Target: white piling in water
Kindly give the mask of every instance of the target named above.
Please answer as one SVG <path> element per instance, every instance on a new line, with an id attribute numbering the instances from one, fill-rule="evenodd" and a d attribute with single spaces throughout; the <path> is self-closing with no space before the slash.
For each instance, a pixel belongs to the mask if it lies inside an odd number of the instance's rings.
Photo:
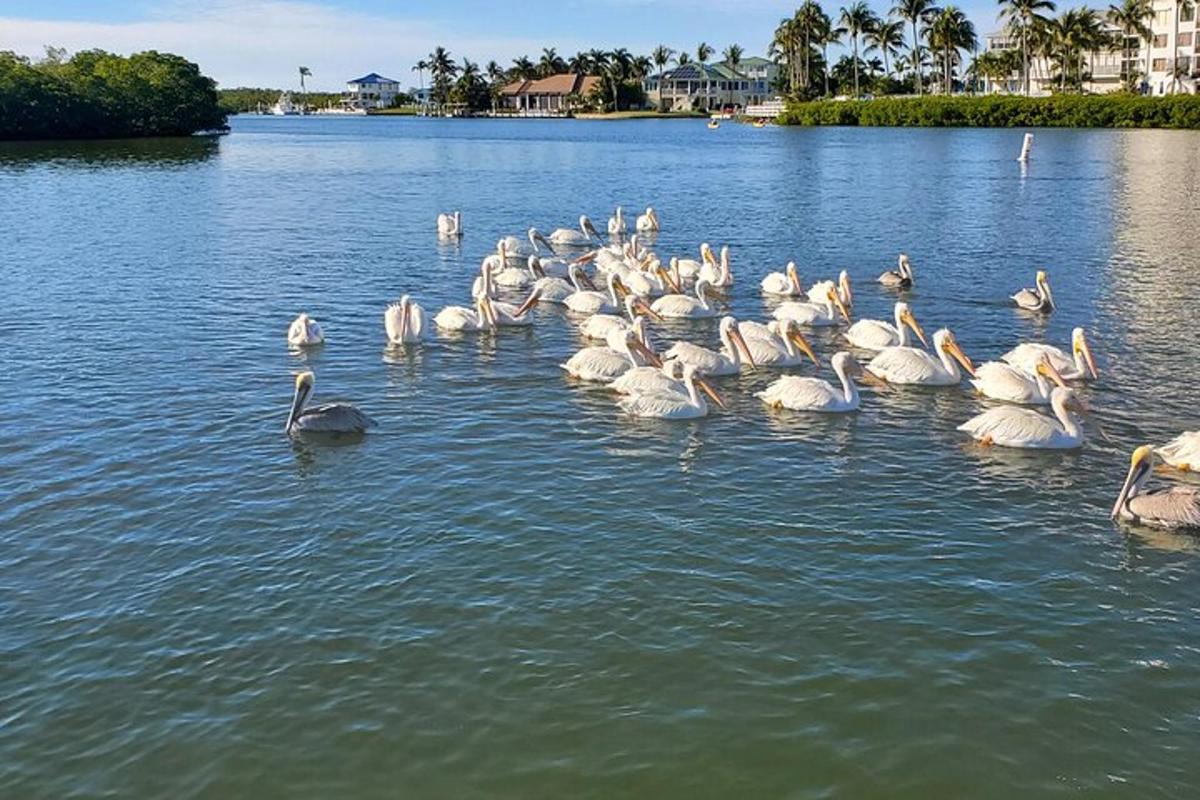
<path id="1" fill-rule="evenodd" d="M 1031 151 L 1034 137 L 1034 135 L 1028 132 L 1024 134 L 1023 143 L 1020 154 L 1017 160 L 1021 162 L 1028 162 Z"/>

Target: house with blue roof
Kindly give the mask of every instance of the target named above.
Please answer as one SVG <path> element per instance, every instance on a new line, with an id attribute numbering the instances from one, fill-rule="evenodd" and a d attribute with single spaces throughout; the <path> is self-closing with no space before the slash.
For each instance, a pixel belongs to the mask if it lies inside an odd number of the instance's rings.
<path id="1" fill-rule="evenodd" d="M 365 111 L 390 107 L 401 92 L 399 82 L 373 72 L 347 83 L 347 90 L 342 99 L 342 106 L 349 111 Z"/>

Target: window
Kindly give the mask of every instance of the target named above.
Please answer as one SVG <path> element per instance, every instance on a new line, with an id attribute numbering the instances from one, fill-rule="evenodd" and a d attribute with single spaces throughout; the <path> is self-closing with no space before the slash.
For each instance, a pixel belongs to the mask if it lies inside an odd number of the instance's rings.
<path id="1" fill-rule="evenodd" d="M 1152 71 L 1157 72 L 1164 72 L 1167 68 L 1167 58 L 1155 58 L 1152 62 Z"/>
<path id="2" fill-rule="evenodd" d="M 1162 27 L 1169 26 L 1171 22 L 1171 13 L 1170 9 L 1156 11 L 1153 27 Z"/>
<path id="3" fill-rule="evenodd" d="M 1186 33 L 1180 33 L 1177 40 L 1177 47 L 1188 47 L 1192 45 L 1193 41 L 1193 35 L 1190 31 Z"/>
<path id="4" fill-rule="evenodd" d="M 1189 4 L 1180 6 L 1180 16 L 1179 18 L 1181 22 L 1189 22 L 1195 20 L 1195 9 L 1194 5 Z"/>
<path id="5" fill-rule="evenodd" d="M 1155 36 L 1153 42 L 1153 46 L 1157 48 L 1167 47 L 1167 34 L 1159 34 Z"/>

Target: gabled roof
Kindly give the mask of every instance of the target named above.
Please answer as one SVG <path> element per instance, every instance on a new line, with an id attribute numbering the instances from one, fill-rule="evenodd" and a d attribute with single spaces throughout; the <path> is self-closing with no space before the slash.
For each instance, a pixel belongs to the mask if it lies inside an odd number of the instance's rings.
<path id="1" fill-rule="evenodd" d="M 505 86 L 501 90 L 501 95 L 513 96 L 522 94 L 539 95 L 564 95 L 573 94 L 586 95 L 598 84 L 600 79 L 595 76 L 584 76 L 572 73 L 560 73 L 546 78 L 518 80 Z"/>
<path id="2" fill-rule="evenodd" d="M 773 61 L 762 57 L 752 56 L 750 57 L 746 57 L 740 60 L 739 65 L 740 67 L 751 68 L 776 65 Z"/>
<path id="3" fill-rule="evenodd" d="M 373 72 L 361 77 L 347 82 L 349 83 L 358 84 L 389 83 L 397 83 L 399 82 L 382 76 L 377 73 Z"/>

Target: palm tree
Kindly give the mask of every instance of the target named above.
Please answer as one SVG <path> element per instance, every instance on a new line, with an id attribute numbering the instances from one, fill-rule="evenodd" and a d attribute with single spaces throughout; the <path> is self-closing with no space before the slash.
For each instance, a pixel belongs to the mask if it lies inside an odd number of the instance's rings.
<path id="1" fill-rule="evenodd" d="M 1002 8 L 999 17 L 1006 22 L 1006 26 L 1009 32 L 1018 36 L 1021 42 L 1022 64 L 1021 72 L 1025 95 L 1030 95 L 1029 59 L 1031 40 L 1034 28 L 1046 22 L 1047 18 L 1043 12 L 1055 11 L 1055 4 L 1050 0 L 998 0 Z"/>
<path id="2" fill-rule="evenodd" d="M 896 5 L 891 9 L 892 13 L 911 24 L 912 40 L 910 48 L 910 64 L 913 70 L 915 87 L 918 95 L 923 93 L 921 42 L 919 26 L 925 24 L 937 10 L 933 0 L 897 0 Z"/>
<path id="3" fill-rule="evenodd" d="M 789 94 L 795 94 L 797 81 L 797 56 L 796 52 L 797 30 L 797 23 L 795 18 L 784 18 L 780 23 L 773 34 L 773 38 L 768 48 L 768 53 L 780 66 L 787 65 L 787 85 Z"/>
<path id="4" fill-rule="evenodd" d="M 904 20 L 880 20 L 871 30 L 867 31 L 864 40 L 867 44 L 863 54 L 879 51 L 882 57 L 885 75 L 891 76 L 890 61 L 900 54 L 904 41 Z"/>
<path id="5" fill-rule="evenodd" d="M 591 70 L 590 60 L 587 54 L 582 52 L 578 52 L 567 60 L 567 68 L 569 72 L 579 75 L 588 74 Z"/>
<path id="6" fill-rule="evenodd" d="M 1128 90 L 1134 87 L 1135 75 L 1129 71 L 1129 63 L 1132 59 L 1130 40 L 1152 39 L 1153 35 L 1150 24 L 1155 16 L 1151 0 L 1125 0 L 1121 5 L 1109 5 L 1106 17 L 1109 23 L 1120 29 L 1122 36 L 1121 40 L 1122 62 L 1121 72 L 1124 85 Z"/>
<path id="7" fill-rule="evenodd" d="M 1187 69 L 1179 69 L 1179 24 L 1181 13 L 1186 10 L 1191 11 L 1194 7 L 1190 0 L 1173 0 L 1173 37 L 1172 41 L 1173 47 L 1172 72 L 1172 84 L 1171 93 L 1174 94 L 1181 85 L 1181 79 L 1187 77 Z"/>
<path id="8" fill-rule="evenodd" d="M 978 38 L 975 34 L 975 27 L 963 12 L 951 5 L 943 8 L 929 24 L 929 47 L 939 52 L 942 70 L 942 92 L 949 95 L 954 83 L 954 65 L 961 61 L 959 50 L 974 50 L 978 44 Z"/>
<path id="9" fill-rule="evenodd" d="M 798 40 L 802 40 L 801 48 L 803 55 L 801 83 L 806 91 L 811 87 L 811 58 L 816 32 L 821 28 L 825 14 L 816 0 L 806 0 L 796 12 L 793 19 L 798 29 Z"/>
<path id="10" fill-rule="evenodd" d="M 541 58 L 538 63 L 536 68 L 539 77 L 548 77 L 566 71 L 566 64 L 562 58 L 557 54 L 556 49 L 552 48 L 544 48 Z"/>
<path id="11" fill-rule="evenodd" d="M 822 11 L 813 35 L 813 42 L 821 47 L 823 72 L 824 92 L 825 97 L 830 94 L 830 69 L 827 49 L 830 44 L 840 44 L 847 30 L 840 26 L 835 26 L 831 18 Z"/>
<path id="12" fill-rule="evenodd" d="M 709 84 L 706 63 L 714 52 L 713 48 L 703 41 L 697 46 L 696 53 L 696 61 L 699 65 L 701 76 L 701 84 L 704 97 L 705 110 L 709 110 L 710 106 L 708 99 L 709 91 Z"/>
<path id="13" fill-rule="evenodd" d="M 421 58 L 411 69 L 413 71 L 418 71 L 419 75 L 419 86 L 423 94 L 424 90 L 423 73 L 429 66 L 428 62 Z"/>
<path id="14" fill-rule="evenodd" d="M 674 50 L 664 45 L 660 44 L 652 51 L 650 58 L 658 71 L 658 108 L 661 112 L 663 108 L 663 77 L 665 69 L 670 62 L 674 54 Z"/>
<path id="15" fill-rule="evenodd" d="M 744 52 L 742 47 L 736 43 L 728 46 L 723 52 L 724 62 L 732 74 L 728 82 L 730 87 L 729 92 L 729 104 L 732 105 L 732 94 L 734 85 L 738 75 L 738 69 Z"/>
<path id="16" fill-rule="evenodd" d="M 438 46 L 428 57 L 427 67 L 431 72 L 433 83 L 433 99 L 439 107 L 446 102 L 451 86 L 451 79 L 458 73 L 458 68 L 448 52 L 444 47 Z"/>
<path id="17" fill-rule="evenodd" d="M 607 55 L 607 62 L 604 72 L 604 76 L 610 85 L 613 99 L 614 112 L 619 111 L 619 88 L 626 80 L 630 76 L 633 58 L 626 48 L 618 48 Z"/>
<path id="18" fill-rule="evenodd" d="M 860 96 L 859 73 L 859 37 L 873 27 L 876 17 L 864 0 L 858 0 L 849 6 L 843 6 L 840 10 L 839 24 L 843 26 L 852 39 L 854 76 L 854 89 L 855 97 Z"/>
<path id="19" fill-rule="evenodd" d="M 490 103 L 493 114 L 495 112 L 499 93 L 503 87 L 506 79 L 506 74 L 504 70 L 495 60 L 491 60 L 487 64 L 484 71 L 486 75 L 489 86 Z"/>
<path id="20" fill-rule="evenodd" d="M 689 54 L 685 51 L 680 52 L 677 58 L 677 64 L 681 66 L 686 64 L 691 63 L 691 58 Z"/>
<path id="21" fill-rule="evenodd" d="M 537 76 L 537 65 L 527 56 L 521 56 L 513 59 L 512 66 L 509 71 L 512 76 L 516 79 L 531 79 Z"/>
<path id="22" fill-rule="evenodd" d="M 643 81 L 652 71 L 653 64 L 650 58 L 644 55 L 634 56 L 631 62 L 630 67 L 631 76 Z"/>

